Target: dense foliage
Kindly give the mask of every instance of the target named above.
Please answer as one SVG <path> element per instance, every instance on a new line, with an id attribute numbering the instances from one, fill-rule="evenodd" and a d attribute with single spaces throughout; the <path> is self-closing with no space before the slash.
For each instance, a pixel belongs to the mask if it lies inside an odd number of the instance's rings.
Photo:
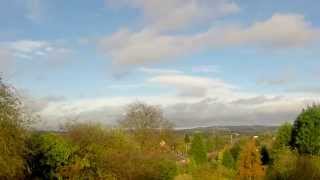
<path id="1" fill-rule="evenodd" d="M 307 107 L 300 115 L 299 115 L 294 123 L 294 125 L 292 133 L 292 145 L 297 148 L 300 153 L 311 154 L 316 155 L 320 155 L 320 105 L 315 105 Z"/>
<path id="2" fill-rule="evenodd" d="M 29 119 L 25 113 L 22 104 L 18 98 L 13 88 L 3 83 L 0 77 L 0 179 L 15 179 L 23 177 L 26 170 L 26 162 L 24 158 L 27 150 L 25 144 L 27 137 L 27 131 L 26 126 L 28 125 Z"/>
<path id="3" fill-rule="evenodd" d="M 264 171 L 260 157 L 259 150 L 255 139 L 251 139 L 253 140 L 249 140 L 247 144 L 245 145 L 244 149 L 240 155 L 239 163 L 239 167 L 237 177 L 237 179 L 241 180 L 254 179 L 262 179 L 264 175 Z"/>
<path id="4" fill-rule="evenodd" d="M 172 125 L 164 117 L 161 109 L 157 106 L 152 106 L 142 103 L 136 103 L 129 105 L 124 118 L 119 121 L 119 126 L 111 128 L 95 123 L 67 123 L 61 131 L 53 132 L 41 132 L 30 129 L 31 115 L 28 115 L 13 88 L 4 84 L 0 81 L 0 179 L 72 179 L 143 180 L 210 180 L 214 179 L 229 180 L 235 179 L 252 180 L 262 179 L 273 180 L 316 180 L 320 179 L 319 133 L 320 107 L 316 105 L 309 107 L 298 116 L 293 126 L 287 123 L 278 128 L 277 133 L 263 132 L 254 136 L 247 134 L 243 134 L 235 136 L 229 132 L 184 132 L 172 130 Z M 229 137 L 233 137 L 232 142 Z"/>
<path id="5" fill-rule="evenodd" d="M 292 125 L 290 123 L 286 123 L 284 124 L 278 128 L 277 134 L 276 137 L 274 144 L 274 148 L 278 149 L 286 147 L 289 147 L 290 145 L 292 134 Z"/>
<path id="6" fill-rule="evenodd" d="M 223 152 L 223 155 L 222 164 L 226 167 L 231 169 L 235 167 L 235 162 L 231 153 L 229 150 L 227 150 Z"/>
<path id="7" fill-rule="evenodd" d="M 30 151 L 28 163 L 32 173 L 29 178 L 35 178 L 52 179 L 60 177 L 59 172 L 59 168 L 60 168 L 69 164 L 71 160 L 72 156 L 76 149 L 71 143 L 61 136 L 55 134 L 49 133 L 44 134 L 35 134 L 31 137 L 29 145 Z"/>
<path id="8" fill-rule="evenodd" d="M 193 137 L 190 150 L 190 154 L 192 158 L 195 162 L 197 164 L 202 164 L 206 162 L 207 160 L 207 154 L 206 149 L 202 135 L 203 134 L 197 133 L 193 136 Z"/>

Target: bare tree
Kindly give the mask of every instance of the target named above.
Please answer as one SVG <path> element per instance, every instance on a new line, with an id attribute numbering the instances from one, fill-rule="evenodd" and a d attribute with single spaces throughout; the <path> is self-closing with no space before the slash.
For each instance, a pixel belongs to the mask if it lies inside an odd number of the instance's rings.
<path id="1" fill-rule="evenodd" d="M 161 136 L 157 136 L 157 137 L 161 137 L 166 133 L 168 129 L 171 129 L 173 125 L 168 121 L 164 118 L 163 113 L 160 107 L 158 106 L 148 105 L 144 103 L 140 102 L 136 102 L 129 105 L 128 105 L 126 113 L 124 118 L 119 121 L 119 123 L 121 127 L 131 131 L 136 137 L 139 142 L 140 142 L 141 146 L 144 146 L 147 140 L 149 140 L 157 134 Z"/>

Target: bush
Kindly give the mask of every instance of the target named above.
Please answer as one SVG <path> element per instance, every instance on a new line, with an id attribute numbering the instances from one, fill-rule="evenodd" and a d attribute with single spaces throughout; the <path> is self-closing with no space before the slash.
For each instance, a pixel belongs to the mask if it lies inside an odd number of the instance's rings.
<path id="1" fill-rule="evenodd" d="M 175 161 L 169 160 L 165 160 L 167 161 L 163 161 L 160 165 L 161 169 L 160 167 L 160 175 L 161 179 L 166 180 L 170 180 L 174 178 L 176 176 L 177 172 L 177 167 Z"/>
<path id="2" fill-rule="evenodd" d="M 123 179 L 138 180 L 142 179 L 159 180 L 172 180 L 177 173 L 177 168 L 176 163 L 170 152 L 163 153 L 159 148 L 151 151 L 146 151 L 140 148 L 140 144 L 135 141 L 135 137 L 130 136 L 122 130 L 105 128 L 100 125 L 90 124 L 80 124 L 76 125 L 68 126 L 68 131 L 65 136 L 69 138 L 80 148 L 76 153 L 77 159 L 70 165 L 63 169 L 65 179 Z"/>
<path id="3" fill-rule="evenodd" d="M 268 169 L 268 174 L 267 179 L 274 180 L 302 180 L 300 179 L 309 180 L 315 180 L 320 179 L 320 158 L 317 156 L 298 156 L 298 154 L 287 149 L 287 150 L 282 149 L 281 152 L 278 152 L 278 156 L 275 160 L 273 166 Z"/>
<path id="4" fill-rule="evenodd" d="M 229 169 L 221 165 L 206 165 L 201 167 L 200 167 L 197 169 L 192 173 L 193 177 L 194 180 L 211 180 L 215 179 L 220 180 L 230 180 L 235 178 L 235 172 L 231 169 Z"/>
<path id="5" fill-rule="evenodd" d="M 287 147 L 278 150 L 274 152 L 273 157 L 273 162 L 272 166 L 269 167 L 267 173 L 267 179 L 274 179 L 285 180 L 289 178 L 292 171 L 294 171 L 295 168 L 297 163 L 298 158 L 298 154 L 296 152 L 292 151 Z"/>
<path id="6" fill-rule="evenodd" d="M 320 179 L 320 169 L 317 163 L 319 162 L 317 157 L 307 156 L 300 156 L 297 161 L 295 169 L 292 171 L 289 177 L 290 180 L 304 180 L 308 179 L 312 180 L 316 180 Z"/>
<path id="7" fill-rule="evenodd" d="M 45 134 L 34 134 L 30 142 L 31 146 L 30 147 L 29 161 L 28 162 L 30 169 L 32 173 L 30 178 L 37 178 L 52 179 L 60 177 L 58 170 L 62 167 L 68 165 L 71 161 L 73 157 L 73 153 L 77 150 L 74 146 L 64 138 L 58 135 L 50 133 Z"/>
<path id="8" fill-rule="evenodd" d="M 192 176 L 187 174 L 182 174 L 177 176 L 173 179 L 176 180 L 193 180 Z"/>

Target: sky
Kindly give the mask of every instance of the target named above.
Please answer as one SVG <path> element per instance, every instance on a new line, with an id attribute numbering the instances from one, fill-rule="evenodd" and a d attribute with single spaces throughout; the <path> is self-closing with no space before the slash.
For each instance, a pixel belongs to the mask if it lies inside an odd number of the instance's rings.
<path id="1" fill-rule="evenodd" d="M 92 121 L 108 124 L 114 124 L 123 117 L 128 104 L 138 101 L 160 106 L 163 110 L 164 116 L 180 128 L 221 125 L 278 125 L 284 122 L 292 122 L 303 107 L 320 101 L 320 59 L 320 15 L 319 10 L 320 0 L 272 0 L 266 1 L 250 0 L 69 0 L 0 0 L 0 72 L 4 81 L 15 87 L 21 96 L 25 105 L 41 117 L 40 128 L 55 128 L 69 120 Z"/>

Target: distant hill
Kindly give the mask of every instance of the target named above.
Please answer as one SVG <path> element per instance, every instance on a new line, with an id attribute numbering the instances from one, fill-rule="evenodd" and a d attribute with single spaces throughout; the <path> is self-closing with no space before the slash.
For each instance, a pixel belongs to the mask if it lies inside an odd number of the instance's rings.
<path id="1" fill-rule="evenodd" d="M 252 126 L 218 126 L 202 127 L 198 127 L 186 129 L 179 129 L 176 131 L 186 133 L 191 133 L 196 131 L 200 131 L 206 133 L 230 133 L 246 134 L 250 135 L 259 134 L 267 132 L 274 132 L 277 130 L 278 126 L 263 126 L 256 125 Z"/>

